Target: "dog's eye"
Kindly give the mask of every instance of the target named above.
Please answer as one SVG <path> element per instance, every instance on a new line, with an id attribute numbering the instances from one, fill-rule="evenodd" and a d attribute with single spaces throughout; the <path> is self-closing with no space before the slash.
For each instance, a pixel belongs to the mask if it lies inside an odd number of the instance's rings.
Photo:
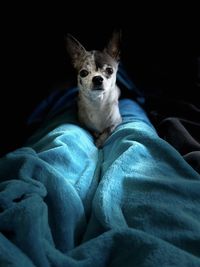
<path id="1" fill-rule="evenodd" d="M 113 73 L 113 69 L 111 67 L 107 67 L 106 69 L 106 73 L 109 75 L 111 75 Z"/>
<path id="2" fill-rule="evenodd" d="M 87 70 L 83 69 L 84 70 L 81 70 L 79 74 L 82 78 L 86 77 L 89 73 Z"/>

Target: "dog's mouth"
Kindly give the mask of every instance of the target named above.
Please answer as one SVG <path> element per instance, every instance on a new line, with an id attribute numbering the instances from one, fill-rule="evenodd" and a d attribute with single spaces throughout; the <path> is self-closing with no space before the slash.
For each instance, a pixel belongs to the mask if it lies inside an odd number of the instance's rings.
<path id="1" fill-rule="evenodd" d="M 94 86 L 92 89 L 92 91 L 104 91 L 104 88 L 101 86 Z"/>

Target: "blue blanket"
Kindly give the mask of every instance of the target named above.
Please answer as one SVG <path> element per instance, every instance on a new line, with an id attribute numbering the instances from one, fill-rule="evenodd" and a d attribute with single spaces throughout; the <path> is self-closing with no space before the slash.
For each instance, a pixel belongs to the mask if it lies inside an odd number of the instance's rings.
<path id="1" fill-rule="evenodd" d="M 74 100 L 68 101 L 64 107 L 49 114 L 41 127 L 28 141 L 25 146 L 10 153 L 0 159 L 0 266 L 33 267 L 59 267 L 63 266 L 74 267 L 98 267 L 109 266 L 122 267 L 135 266 L 139 267 L 164 266 L 200 266 L 200 176 L 182 157 L 174 148 L 158 136 L 142 108 L 135 102 L 128 99 L 120 100 L 120 111 L 124 120 L 108 139 L 103 149 L 99 150 L 95 147 L 93 138 L 88 131 L 78 126 L 76 107 Z"/>

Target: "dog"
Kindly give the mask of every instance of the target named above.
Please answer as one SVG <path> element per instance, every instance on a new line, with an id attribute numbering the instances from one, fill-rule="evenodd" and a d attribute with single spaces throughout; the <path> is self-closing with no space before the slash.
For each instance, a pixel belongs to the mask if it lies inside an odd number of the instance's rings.
<path id="1" fill-rule="evenodd" d="M 78 97 L 78 117 L 81 124 L 93 133 L 96 139 L 95 143 L 98 148 L 100 148 L 104 145 L 105 141 L 108 137 L 122 121 L 119 109 L 118 101 L 120 94 L 120 90 L 116 84 L 116 78 L 120 56 L 121 31 L 114 31 L 106 47 L 101 51 L 97 50 L 87 51 L 79 41 L 70 34 L 67 35 L 66 40 L 66 48 L 73 66 L 77 72 L 77 81 L 79 90 Z"/>

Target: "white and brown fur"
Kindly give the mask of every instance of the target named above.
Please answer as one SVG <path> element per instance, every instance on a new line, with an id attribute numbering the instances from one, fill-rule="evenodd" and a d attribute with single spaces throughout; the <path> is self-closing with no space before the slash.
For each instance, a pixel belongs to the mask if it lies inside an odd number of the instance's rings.
<path id="1" fill-rule="evenodd" d="M 122 119 L 119 111 L 118 102 L 120 91 L 116 84 L 116 76 L 118 68 L 119 58 L 119 54 L 120 32 L 114 32 L 108 44 L 103 51 L 87 51 L 72 35 L 68 35 L 66 39 L 66 45 L 68 53 L 72 60 L 72 63 L 78 74 L 78 85 L 79 89 L 78 108 L 78 116 L 81 123 L 88 129 L 93 132 L 96 138 L 96 142 L 97 147 L 102 147 L 108 136 L 113 132 L 117 125 L 121 123 Z"/>

